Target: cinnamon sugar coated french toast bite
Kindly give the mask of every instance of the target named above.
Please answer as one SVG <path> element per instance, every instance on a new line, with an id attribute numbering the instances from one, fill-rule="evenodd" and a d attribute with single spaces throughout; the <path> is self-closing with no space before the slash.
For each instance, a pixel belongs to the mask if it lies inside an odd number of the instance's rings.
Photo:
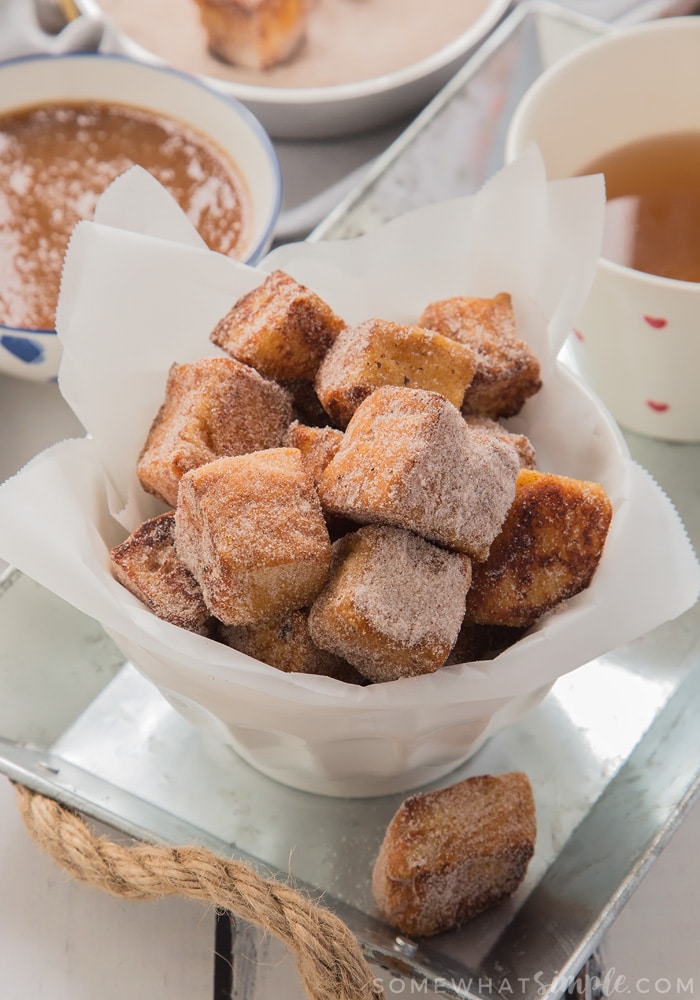
<path id="1" fill-rule="evenodd" d="M 454 297 L 430 303 L 418 319 L 420 326 L 425 326 L 472 348 L 476 356 L 476 370 L 470 386 L 465 395 L 462 407 L 464 414 L 479 414 L 496 419 L 513 416 L 520 412 L 526 400 L 541 388 L 539 362 L 530 349 L 517 335 L 511 297 L 506 293 L 501 293 L 492 298 Z"/>
<path id="2" fill-rule="evenodd" d="M 290 397 L 282 387 L 264 378 L 252 368 L 232 359 L 211 357 L 185 364 L 174 364 L 168 373 L 164 400 L 152 424 L 137 463 L 137 474 L 142 487 L 174 507 L 177 501 L 179 482 L 183 474 L 219 457 L 236 455 L 281 445 L 292 415 Z"/>
<path id="3" fill-rule="evenodd" d="M 429 540 L 467 554 L 476 559 L 484 559 L 512 504 L 520 462 L 514 447 L 490 433 L 467 425 L 457 409 L 438 392 L 386 386 L 376 389 L 357 409 L 346 429 L 343 442 L 321 477 L 319 492 L 324 508 L 362 523 L 385 523 L 409 529 Z"/>
<path id="4" fill-rule="evenodd" d="M 512 432 L 499 418 L 518 411 L 539 387 L 539 364 L 515 333 L 512 303 L 505 293 L 490 299 L 456 297 L 430 303 L 417 327 L 374 318 L 348 326 L 319 295 L 277 269 L 237 300 L 209 337 L 226 355 L 170 367 L 163 400 L 136 463 L 140 485 L 175 509 L 162 519 L 146 522 L 111 553 L 113 575 L 159 617 L 215 639 L 280 670 L 326 675 L 349 683 L 375 684 L 432 673 L 447 665 L 492 659 L 523 637 L 535 622 L 590 585 L 603 553 L 613 509 L 602 485 L 538 471 L 535 446 L 525 434 Z"/>
<path id="5" fill-rule="evenodd" d="M 239 299 L 211 332 L 211 340 L 232 357 L 254 368 L 263 376 L 278 380 L 313 380 L 323 357 L 345 324 L 322 298 L 281 270 L 275 270 L 261 284 Z"/>
<path id="6" fill-rule="evenodd" d="M 330 568 L 331 543 L 313 483 L 303 467 L 298 449 L 278 448 L 217 460 L 188 473 L 181 480 L 175 516 L 175 541 L 178 555 L 199 583 L 208 607 L 218 620 L 229 625 L 252 624 L 309 605 L 324 586 Z"/>
<path id="7" fill-rule="evenodd" d="M 213 625 L 213 620 L 197 581 L 178 557 L 174 542 L 174 511 L 150 519 L 143 523 L 121 544 L 112 548 L 110 555 L 112 570 L 115 578 L 160 618 L 191 631 L 208 635 Z"/>
<path id="8" fill-rule="evenodd" d="M 254 69 L 266 70 L 292 57 L 305 39 L 311 0 L 193 0 L 198 5 L 202 24 L 206 33 L 209 50 L 226 63 Z"/>
<path id="9" fill-rule="evenodd" d="M 347 660 L 368 680 L 378 682 L 433 672 L 443 665 L 456 639 L 464 614 L 464 604 L 471 577 L 471 563 L 467 557 L 438 547 L 409 531 L 384 525 L 370 525 L 346 535 L 334 543 L 330 579 L 312 606 L 309 615 L 309 631 L 315 644 Z"/>
<path id="10" fill-rule="evenodd" d="M 315 382 L 316 394 L 336 426 L 345 427 L 360 403 L 379 386 L 390 385 L 437 390 L 459 409 L 476 368 L 476 359 L 471 349 L 431 331 L 415 326 L 406 326 L 380 319 L 370 319 L 341 331 L 320 365 Z"/>
<path id="11" fill-rule="evenodd" d="M 403 802 L 388 825 L 373 868 L 372 887 L 376 903 L 388 922 L 402 933 L 413 937 L 432 936 L 455 928 L 511 896 L 522 882 L 535 849 L 536 835 L 536 816 L 533 792 L 528 777 L 521 771 L 495 776 L 487 775 L 472 777 L 448 787 L 411 796 Z"/>
<path id="12" fill-rule="evenodd" d="M 601 485 L 532 470 L 521 470 L 517 480 L 515 498 L 502 529 L 492 546 L 487 560 L 475 569 L 472 586 L 467 601 L 467 620 L 475 623 L 521 627 L 531 626 L 541 616 L 588 586 L 599 563 L 612 518 L 612 504 Z"/>

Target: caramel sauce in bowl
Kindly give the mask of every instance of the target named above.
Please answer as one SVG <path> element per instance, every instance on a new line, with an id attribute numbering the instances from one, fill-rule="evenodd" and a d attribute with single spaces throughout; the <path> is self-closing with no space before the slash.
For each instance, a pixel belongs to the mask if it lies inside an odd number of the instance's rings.
<path id="1" fill-rule="evenodd" d="M 115 178 L 136 163 L 149 172 L 173 196 L 210 249 L 253 264 L 268 250 L 281 202 L 280 168 L 272 144 L 256 118 L 234 99 L 221 94 L 192 77 L 169 68 L 144 65 L 122 56 L 80 54 L 60 57 L 32 56 L 0 64 L 0 372 L 40 381 L 56 378 L 61 348 L 53 327 L 64 253 L 74 226 L 83 219 L 90 219 L 100 195 Z"/>

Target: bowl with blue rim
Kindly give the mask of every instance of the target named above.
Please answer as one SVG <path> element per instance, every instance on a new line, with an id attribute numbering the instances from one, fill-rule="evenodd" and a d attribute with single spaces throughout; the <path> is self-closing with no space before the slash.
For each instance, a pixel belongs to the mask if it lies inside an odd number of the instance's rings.
<path id="1" fill-rule="evenodd" d="M 98 197 L 114 178 L 135 163 L 152 173 L 178 202 L 207 247 L 253 265 L 269 250 L 282 199 L 281 172 L 276 152 L 264 127 L 243 104 L 195 77 L 163 65 L 150 65 L 122 55 L 76 53 L 63 55 L 33 55 L 0 62 L 0 373 L 36 381 L 47 381 L 57 378 L 62 346 L 53 326 L 63 254 L 75 223 L 90 216 Z"/>

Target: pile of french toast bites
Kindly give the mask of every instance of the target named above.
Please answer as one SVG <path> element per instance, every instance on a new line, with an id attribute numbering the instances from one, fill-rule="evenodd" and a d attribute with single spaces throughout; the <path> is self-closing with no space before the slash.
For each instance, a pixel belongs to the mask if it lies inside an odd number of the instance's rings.
<path id="1" fill-rule="evenodd" d="M 600 559 L 613 513 L 602 485 L 538 471 L 533 443 L 503 426 L 541 386 L 539 361 L 517 335 L 510 296 L 504 292 L 490 299 L 456 297 L 428 303 L 413 327 L 376 317 L 348 326 L 319 295 L 278 269 L 234 304 L 210 334 L 223 355 L 171 366 L 162 403 L 146 436 L 136 469 L 141 485 L 170 509 L 143 524 L 110 553 L 114 576 L 160 618 L 217 640 L 281 670 L 323 674 L 354 684 L 378 683 L 436 671 L 445 664 L 488 658 L 515 641 L 540 617 L 589 585 Z"/>

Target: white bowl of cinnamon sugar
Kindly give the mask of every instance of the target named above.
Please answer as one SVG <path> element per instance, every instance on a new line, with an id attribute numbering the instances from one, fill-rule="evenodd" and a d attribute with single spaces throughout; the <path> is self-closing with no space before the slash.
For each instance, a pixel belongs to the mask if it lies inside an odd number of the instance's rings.
<path id="1" fill-rule="evenodd" d="M 171 194 L 210 249 L 252 263 L 268 249 L 281 202 L 281 175 L 276 155 L 264 128 L 243 105 L 182 72 L 139 63 L 123 56 L 83 54 L 27 57 L 0 63 L 0 372 L 41 382 L 56 378 L 62 351 L 54 327 L 64 253 L 76 222 L 91 217 L 99 196 L 116 177 L 135 163 L 149 171 Z"/>
<path id="2" fill-rule="evenodd" d="M 326 796 L 370 796 L 401 792 L 440 779 L 477 752 L 486 740 L 538 704 L 561 675 L 675 617 L 695 601 L 700 584 L 697 564 L 674 508 L 649 476 L 633 462 L 609 412 L 556 358 L 595 271 L 604 198 L 599 179 L 587 177 L 549 185 L 535 150 L 503 170 L 476 197 L 424 208 L 357 239 L 279 247 L 254 269 L 183 242 L 159 240 L 122 226 L 140 178 L 127 174 L 112 186 L 110 213 L 76 228 L 66 257 L 56 325 L 65 346 L 58 386 L 89 434 L 43 453 L 0 489 L 0 556 L 101 623 L 123 653 L 184 717 L 274 780 Z"/>

